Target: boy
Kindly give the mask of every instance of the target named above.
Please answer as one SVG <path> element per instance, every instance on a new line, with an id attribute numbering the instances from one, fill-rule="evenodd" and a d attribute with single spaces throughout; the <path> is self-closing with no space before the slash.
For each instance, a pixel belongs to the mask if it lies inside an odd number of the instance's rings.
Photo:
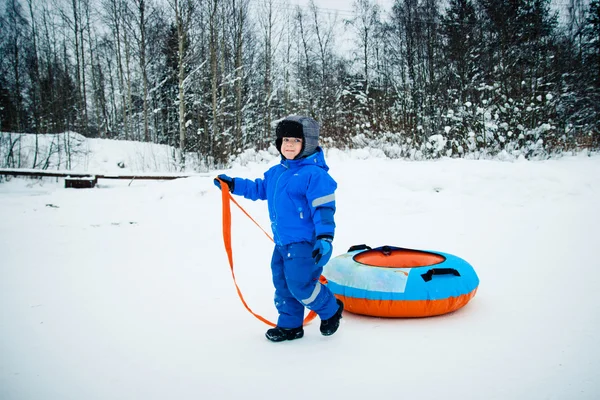
<path id="1" fill-rule="evenodd" d="M 302 338 L 304 334 L 302 325 L 305 307 L 316 312 L 321 319 L 320 332 L 327 337 L 334 334 L 338 329 L 343 310 L 343 303 L 334 297 L 330 290 L 319 282 L 323 267 L 330 259 L 332 252 L 332 242 L 334 235 L 335 191 L 337 184 L 329 174 L 322 150 L 318 145 L 319 125 L 314 119 L 304 116 L 289 116 L 277 124 L 276 131 L 276 146 L 282 157 L 281 162 L 267 171 L 262 179 L 251 180 L 220 175 L 219 179 L 226 183 L 231 193 L 253 200 L 267 200 L 275 246 L 271 262 L 272 275 L 275 288 L 275 305 L 279 314 L 277 326 L 265 332 L 267 339 L 277 342 Z M 220 182 L 215 179 L 215 184 L 221 189 Z"/>

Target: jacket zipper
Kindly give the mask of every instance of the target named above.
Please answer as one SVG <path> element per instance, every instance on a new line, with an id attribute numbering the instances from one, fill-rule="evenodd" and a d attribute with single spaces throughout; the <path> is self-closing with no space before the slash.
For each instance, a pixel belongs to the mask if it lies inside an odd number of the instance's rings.
<path id="1" fill-rule="evenodd" d="M 289 168 L 286 164 L 282 164 L 286 169 L 279 176 L 275 184 L 275 188 L 273 195 L 273 205 L 274 219 L 275 223 L 273 227 L 274 235 L 276 238 L 280 238 L 277 232 L 277 219 L 276 202 L 277 191 L 279 182 L 284 173 L 286 173 Z"/>

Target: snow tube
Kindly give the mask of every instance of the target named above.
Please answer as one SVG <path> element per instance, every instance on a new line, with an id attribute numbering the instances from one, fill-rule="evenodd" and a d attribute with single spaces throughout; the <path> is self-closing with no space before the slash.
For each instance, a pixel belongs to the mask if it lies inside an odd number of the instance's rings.
<path id="1" fill-rule="evenodd" d="M 476 293 L 479 280 L 472 266 L 464 260 L 454 255 L 439 252 L 425 251 L 388 246 L 374 248 L 364 245 L 357 245 L 350 248 L 348 252 L 331 259 L 324 267 L 323 274 L 327 281 L 327 285 L 337 297 L 344 302 L 346 311 L 358 314 L 381 317 L 425 317 L 439 315 L 454 311 L 466 305 Z"/>

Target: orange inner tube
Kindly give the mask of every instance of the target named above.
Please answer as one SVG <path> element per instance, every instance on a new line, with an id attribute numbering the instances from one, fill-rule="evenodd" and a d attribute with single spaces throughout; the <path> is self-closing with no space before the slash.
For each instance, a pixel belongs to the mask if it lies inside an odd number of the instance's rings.
<path id="1" fill-rule="evenodd" d="M 431 253 L 420 251 L 403 249 L 389 251 L 385 253 L 379 250 L 371 250 L 363 252 L 354 256 L 354 260 L 359 263 L 371 266 L 389 268 L 412 268 L 430 266 L 439 264 L 445 261 L 445 257 L 438 254 Z"/>

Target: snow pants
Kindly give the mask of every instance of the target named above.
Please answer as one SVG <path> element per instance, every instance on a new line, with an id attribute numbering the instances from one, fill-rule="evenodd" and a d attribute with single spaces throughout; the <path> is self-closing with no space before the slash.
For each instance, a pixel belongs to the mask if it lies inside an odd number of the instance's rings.
<path id="1" fill-rule="evenodd" d="M 330 290 L 319 282 L 319 278 L 322 272 L 323 267 L 317 267 L 311 255 L 314 243 L 300 242 L 275 247 L 271 262 L 272 276 L 275 289 L 274 302 L 279 314 L 277 326 L 284 328 L 296 328 L 302 326 L 304 317 L 304 311 L 305 307 L 317 313 L 321 319 L 328 319 L 334 315 L 338 308 L 335 297 Z"/>

